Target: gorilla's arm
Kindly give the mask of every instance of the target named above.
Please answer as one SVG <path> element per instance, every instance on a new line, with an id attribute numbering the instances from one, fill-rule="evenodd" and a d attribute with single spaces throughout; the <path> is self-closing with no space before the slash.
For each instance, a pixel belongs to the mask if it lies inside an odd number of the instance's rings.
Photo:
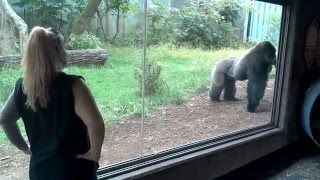
<path id="1" fill-rule="evenodd" d="M 236 80 L 233 78 L 226 75 L 226 80 L 224 92 L 224 99 L 228 101 L 235 101 L 240 100 L 235 97 L 236 91 Z"/>
<path id="2" fill-rule="evenodd" d="M 268 78 L 264 75 L 257 73 L 249 73 L 248 76 L 247 98 L 248 100 L 247 111 L 250 112 L 254 112 L 258 105 L 261 99 L 263 98 L 265 91 L 267 79 Z"/>

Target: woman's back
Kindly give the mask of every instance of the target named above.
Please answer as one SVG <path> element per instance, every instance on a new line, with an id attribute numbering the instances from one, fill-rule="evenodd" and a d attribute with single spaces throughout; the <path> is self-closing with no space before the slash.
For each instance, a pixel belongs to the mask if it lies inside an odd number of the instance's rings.
<path id="1" fill-rule="evenodd" d="M 29 172 L 30 180 L 63 180 L 80 179 L 93 180 L 97 179 L 96 171 L 98 167 L 98 162 L 100 158 L 105 129 L 103 120 L 90 89 L 80 77 L 63 73 L 62 70 L 67 63 L 66 58 L 66 52 L 64 48 L 64 38 L 59 32 L 52 28 L 34 27 L 29 36 L 22 61 L 23 77 L 17 81 L 14 91 L 9 97 L 4 107 L 0 113 L 0 122 L 8 138 L 15 146 L 26 154 L 31 154 Z M 27 143 L 21 133 L 17 122 L 22 117 L 31 147 L 31 152 Z"/>
<path id="2" fill-rule="evenodd" d="M 26 132 L 31 145 L 31 149 L 34 161 L 37 162 L 55 155 L 59 155 L 63 156 L 68 155 L 82 154 L 88 151 L 90 147 L 88 136 L 87 129 L 83 122 L 76 114 L 74 108 L 74 98 L 72 90 L 72 86 L 75 81 L 82 77 L 80 77 L 59 72 L 51 84 L 49 92 L 50 96 L 50 102 L 46 108 L 38 108 L 36 113 L 31 108 L 27 108 L 25 104 L 27 100 L 27 96 L 23 93 L 22 86 L 23 80 L 22 78 L 17 81 L 15 92 L 15 102 L 19 112 L 24 122 L 26 128 Z"/>

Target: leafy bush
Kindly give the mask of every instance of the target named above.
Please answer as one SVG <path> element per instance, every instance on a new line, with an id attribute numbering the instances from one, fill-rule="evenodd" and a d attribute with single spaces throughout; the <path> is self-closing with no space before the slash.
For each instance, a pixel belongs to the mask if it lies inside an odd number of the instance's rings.
<path id="1" fill-rule="evenodd" d="M 207 48 L 216 45 L 222 37 L 222 34 L 219 28 L 219 22 L 222 18 L 215 9 L 213 2 L 199 0 L 191 1 L 187 0 L 185 4 L 181 10 L 177 15 L 176 19 L 177 25 L 176 30 L 176 39 L 177 43 L 182 44 L 189 44 L 195 47 L 200 47 Z"/>
<path id="2" fill-rule="evenodd" d="M 145 70 L 145 94 L 149 96 L 161 91 L 161 87 L 163 83 L 161 79 L 160 78 L 161 68 L 162 70 L 161 66 L 156 63 L 156 61 L 152 61 L 148 60 L 146 61 Z M 140 68 L 136 68 L 134 74 L 135 79 L 139 82 L 139 92 L 138 92 L 141 96 L 142 90 L 142 83 L 143 73 L 142 66 L 141 64 Z"/>
<path id="3" fill-rule="evenodd" d="M 59 30 L 63 34 L 67 34 L 69 28 L 74 20 L 83 10 L 86 6 L 88 0 L 60 0 L 56 1 L 48 0 L 17 0 L 13 1 L 9 1 L 9 2 L 16 13 L 21 16 L 28 25 L 28 27 L 32 27 L 36 25 L 46 27 L 54 27 Z"/>
<path id="4" fill-rule="evenodd" d="M 234 23 L 240 16 L 240 12 L 241 8 L 237 1 L 235 0 L 217 0 L 215 4 L 215 6 L 220 16 L 222 16 L 224 21 Z"/>
<path id="5" fill-rule="evenodd" d="M 167 43 L 173 43 L 179 45 L 183 45 L 195 47 L 201 47 L 206 49 L 229 46 L 231 44 L 238 43 L 239 39 L 234 34 L 235 29 L 233 25 L 234 21 L 239 17 L 239 12 L 242 8 L 237 4 L 236 0 L 220 0 L 216 1 L 202 0 L 187 0 L 181 9 L 172 9 L 164 7 L 156 3 L 156 5 L 149 11 L 148 16 L 150 24 L 148 34 L 148 44 Z"/>
<path id="6" fill-rule="evenodd" d="M 154 5 L 149 9 L 147 13 L 147 17 L 149 21 L 150 26 L 149 24 L 147 31 L 148 35 L 148 44 L 154 45 L 155 44 L 164 43 L 168 43 L 173 42 L 174 37 L 173 30 L 175 24 L 174 19 L 175 21 L 174 16 L 177 12 L 178 10 L 172 8 L 168 8 L 161 5 L 160 3 L 154 2 Z"/>
<path id="7" fill-rule="evenodd" d="M 75 35 L 71 34 L 70 37 L 69 41 L 67 44 L 67 48 L 70 49 L 74 50 L 81 49 L 95 49 L 102 48 L 103 46 L 103 45 L 98 37 L 97 37 L 90 32 L 85 31 L 85 32 L 79 35 Z"/>
<path id="8" fill-rule="evenodd" d="M 217 44 L 218 47 L 224 47 L 235 48 L 239 48 L 240 45 L 241 47 L 242 42 L 238 35 L 236 34 L 235 33 L 236 28 L 233 26 L 231 22 L 225 21 L 221 21 L 219 24 L 219 28 L 221 32 L 221 37 L 222 37 Z"/>

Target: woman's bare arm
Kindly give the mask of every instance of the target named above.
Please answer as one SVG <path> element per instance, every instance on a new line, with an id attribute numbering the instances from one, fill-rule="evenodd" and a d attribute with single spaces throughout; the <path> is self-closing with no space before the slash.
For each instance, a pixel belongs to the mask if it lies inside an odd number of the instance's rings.
<path id="1" fill-rule="evenodd" d="M 1 124 L 6 135 L 12 144 L 22 151 L 27 154 L 30 154 L 29 146 L 27 144 L 21 133 L 21 132 L 17 124 L 17 120 L 21 117 L 20 116 L 16 107 L 14 99 L 14 92 L 12 92 L 6 102 L 0 113 L 0 124 Z"/>
<path id="2" fill-rule="evenodd" d="M 91 146 L 89 152 L 83 155 L 80 155 L 77 157 L 92 160 L 98 162 L 100 158 L 102 145 L 104 138 L 105 129 L 103 119 L 101 114 L 99 111 L 93 96 L 90 90 L 83 80 L 80 79 L 75 82 L 72 87 L 75 100 L 75 111 L 78 116 L 82 119 L 84 123 L 87 127 Z"/>

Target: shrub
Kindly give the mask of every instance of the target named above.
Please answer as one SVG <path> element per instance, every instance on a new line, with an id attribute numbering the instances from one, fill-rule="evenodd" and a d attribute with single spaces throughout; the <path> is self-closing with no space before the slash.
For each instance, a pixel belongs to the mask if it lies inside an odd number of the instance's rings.
<path id="1" fill-rule="evenodd" d="M 225 21 L 221 21 L 219 24 L 219 28 L 222 34 L 221 35 L 222 37 L 217 44 L 218 47 L 224 47 L 235 48 L 239 48 L 239 45 L 240 47 L 242 43 L 240 38 L 234 33 L 236 29 L 232 24 L 231 22 Z"/>
<path id="2" fill-rule="evenodd" d="M 237 1 L 235 0 L 217 0 L 215 4 L 216 4 L 215 6 L 220 16 L 222 16 L 224 21 L 230 22 L 233 24 L 240 16 L 240 12 L 241 8 Z"/>
<path id="3" fill-rule="evenodd" d="M 66 46 L 67 46 L 67 49 L 75 50 L 80 49 L 95 49 L 102 48 L 103 46 L 103 45 L 98 37 L 97 37 L 90 32 L 85 31 L 85 32 L 79 35 L 75 35 L 71 34 L 70 37 L 69 41 Z"/>
<path id="4" fill-rule="evenodd" d="M 189 44 L 195 47 L 199 47 L 208 48 L 218 44 L 218 40 L 222 38 L 222 34 L 218 26 L 218 23 L 221 19 L 221 17 L 215 9 L 214 7 L 214 3 L 207 1 L 198 0 L 192 1 L 188 0 L 180 11 L 174 19 L 177 23 L 175 35 L 176 35 L 176 40 L 178 44 Z"/>
<path id="5" fill-rule="evenodd" d="M 147 17 L 149 21 L 150 26 L 149 24 L 147 31 L 148 35 L 148 44 L 154 45 L 155 44 L 164 43 L 168 43 L 173 42 L 174 38 L 173 29 L 175 24 L 176 24 L 174 20 L 174 16 L 178 11 L 177 9 L 169 8 L 165 7 L 159 3 L 155 2 L 154 1 L 154 5 L 148 10 Z"/>
<path id="6" fill-rule="evenodd" d="M 161 87 L 163 83 L 161 79 L 160 78 L 160 74 L 162 69 L 161 66 L 156 63 L 157 62 L 153 60 L 153 61 L 148 60 L 146 61 L 145 70 L 145 93 L 147 96 L 152 95 L 156 93 L 161 91 Z M 142 80 L 143 74 L 142 65 L 140 65 L 140 67 L 135 69 L 134 75 L 135 79 L 139 82 L 139 92 L 138 92 L 141 96 L 142 90 Z"/>
<path id="7" fill-rule="evenodd" d="M 154 7 L 152 7 L 148 13 L 149 22 L 150 24 L 148 34 L 148 44 L 171 43 L 194 47 L 199 47 L 207 49 L 219 47 L 225 47 L 239 42 L 239 38 L 234 35 L 234 21 L 239 18 L 239 12 L 241 8 L 235 0 L 220 0 L 216 1 L 204 0 L 187 0 L 181 9 L 172 9 L 166 8 L 156 3 Z"/>

